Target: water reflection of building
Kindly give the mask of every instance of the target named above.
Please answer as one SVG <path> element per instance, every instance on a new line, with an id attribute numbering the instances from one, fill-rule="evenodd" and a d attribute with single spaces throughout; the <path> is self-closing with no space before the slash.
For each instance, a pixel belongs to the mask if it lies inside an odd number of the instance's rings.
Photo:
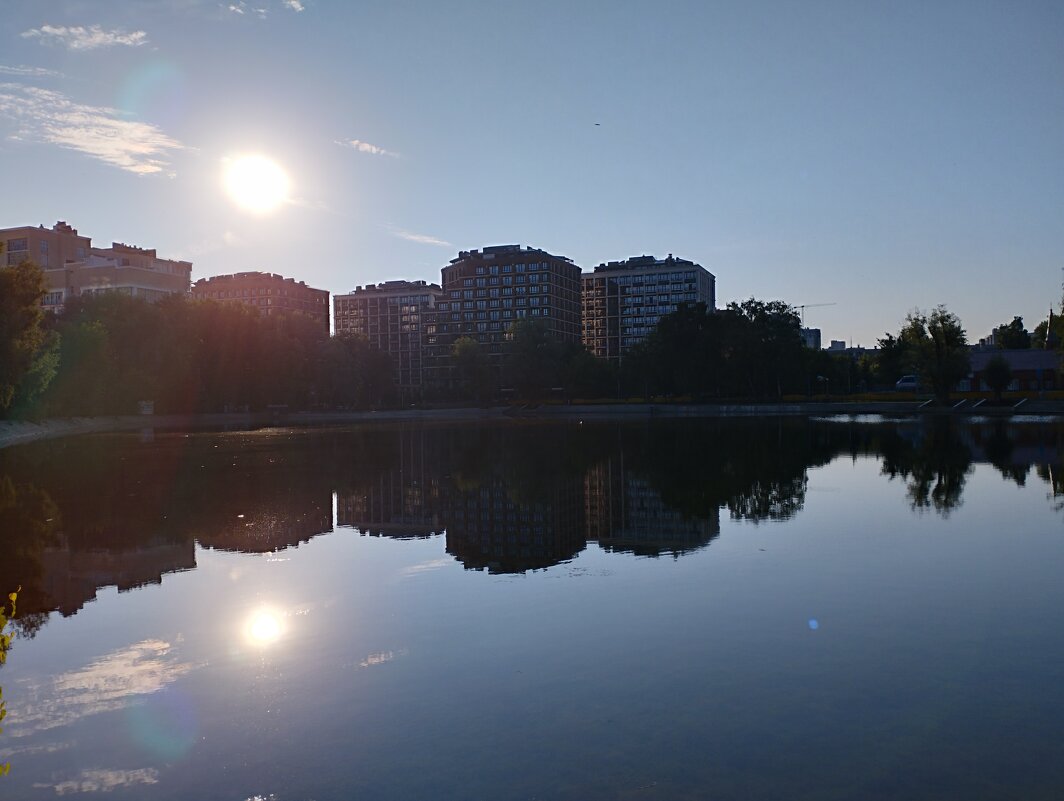
<path id="1" fill-rule="evenodd" d="M 380 468 L 371 481 L 353 491 L 339 493 L 337 500 L 337 525 L 356 528 L 366 534 L 404 539 L 430 536 L 441 531 L 435 505 L 439 492 L 439 481 L 427 468 L 425 437 L 421 431 L 400 430 L 397 434 L 396 460 L 391 464 Z"/>
<path id="2" fill-rule="evenodd" d="M 524 501 L 515 498 L 511 484 L 495 475 L 471 490 L 455 488 L 444 495 L 441 517 L 447 532 L 446 550 L 469 569 L 485 569 L 493 573 L 513 573 L 552 566 L 576 556 L 585 546 L 582 528 L 582 487 L 578 477 L 562 476 L 552 483 L 548 496 Z"/>
<path id="3" fill-rule="evenodd" d="M 194 542 L 188 540 L 183 542 L 152 544 L 130 550 L 75 550 L 65 541 L 56 547 L 43 549 L 41 556 L 43 596 L 50 600 L 52 607 L 65 616 L 74 614 L 95 597 L 99 589 L 115 585 L 120 593 L 143 586 L 161 583 L 163 575 L 195 568 L 196 564 Z"/>
<path id="4" fill-rule="evenodd" d="M 201 525 L 195 532 L 196 540 L 203 547 L 219 550 L 253 553 L 267 553 L 298 545 L 318 535 L 332 531 L 332 511 L 331 494 L 325 489 L 311 497 L 270 499 L 260 498 L 249 504 L 234 503 L 221 514 L 216 514 L 214 520 Z"/>
<path id="5" fill-rule="evenodd" d="M 647 480 L 624 469 L 622 459 L 609 458 L 589 470 L 585 478 L 585 515 L 588 540 L 594 540 L 608 550 L 627 551 L 642 555 L 677 554 L 703 547 L 720 534 L 719 508 L 715 508 L 712 518 L 688 517 L 667 505 Z"/>

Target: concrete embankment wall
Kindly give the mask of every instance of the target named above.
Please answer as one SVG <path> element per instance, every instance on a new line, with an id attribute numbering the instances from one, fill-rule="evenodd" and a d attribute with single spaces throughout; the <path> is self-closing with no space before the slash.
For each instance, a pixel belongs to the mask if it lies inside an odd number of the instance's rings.
<path id="1" fill-rule="evenodd" d="M 755 416 L 883 415 L 889 417 L 911 416 L 922 412 L 916 402 L 866 403 L 719 404 L 639 404 L 535 405 L 485 408 L 415 409 L 356 412 L 230 413 L 190 415 L 149 415 L 56 419 L 38 422 L 0 421 L 0 448 L 45 439 L 81 434 L 158 429 L 176 431 L 191 431 L 215 428 L 250 429 L 271 426 L 308 426 L 413 422 L 448 422 L 460 424 L 506 420 L 621 420 Z M 1064 416 L 1064 404 L 1056 401 L 1026 404 L 1025 414 Z"/>

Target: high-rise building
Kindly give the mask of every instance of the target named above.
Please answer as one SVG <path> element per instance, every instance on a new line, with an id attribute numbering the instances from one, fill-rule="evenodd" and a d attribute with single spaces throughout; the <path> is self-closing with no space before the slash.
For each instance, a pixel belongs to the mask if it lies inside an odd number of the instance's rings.
<path id="1" fill-rule="evenodd" d="M 0 230 L 0 265 L 12 266 L 28 259 L 43 268 L 49 289 L 42 304 L 50 310 L 59 311 L 71 297 L 105 292 L 123 294 L 153 302 L 170 295 L 188 295 L 192 267 L 191 262 L 158 258 L 156 249 L 147 249 L 116 242 L 109 248 L 92 247 L 91 240 L 63 221 L 59 221 L 50 229 L 28 226 Z"/>
<path id="2" fill-rule="evenodd" d="M 656 326 L 661 317 L 677 310 L 680 304 L 705 303 L 710 310 L 715 309 L 715 277 L 699 264 L 669 255 L 665 260 L 646 255 L 598 265 L 595 270 L 582 276 L 582 336 L 584 344 L 594 356 L 609 359 L 618 359 L 633 346 L 643 341 Z"/>
<path id="3" fill-rule="evenodd" d="M 450 381 L 450 352 L 455 341 L 463 337 L 474 338 L 485 350 L 496 382 L 501 370 L 503 347 L 509 329 L 517 320 L 528 319 L 540 322 L 552 336 L 562 341 L 580 342 L 580 269 L 571 260 L 536 248 L 508 245 L 461 252 L 442 271 L 442 288 L 444 296 L 436 305 L 436 311 L 426 326 L 426 344 L 429 354 L 428 379 L 437 386 L 447 386 Z"/>
<path id="4" fill-rule="evenodd" d="M 242 272 L 237 274 L 216 276 L 200 279 L 192 286 L 192 294 L 195 299 L 216 301 L 222 303 L 240 303 L 256 308 L 260 314 L 268 316 L 291 313 L 300 313 L 310 317 L 320 325 L 325 334 L 329 334 L 329 292 L 307 286 L 305 282 L 275 274 L 259 272 Z"/>
<path id="5" fill-rule="evenodd" d="M 348 294 L 334 296 L 334 330 L 337 335 L 352 334 L 366 337 L 371 345 L 388 354 L 392 358 L 395 382 L 402 390 L 418 388 L 423 384 L 424 349 L 426 317 L 434 312 L 436 305 L 445 295 L 439 286 L 421 281 L 406 281 L 394 280 L 375 285 L 360 286 Z"/>

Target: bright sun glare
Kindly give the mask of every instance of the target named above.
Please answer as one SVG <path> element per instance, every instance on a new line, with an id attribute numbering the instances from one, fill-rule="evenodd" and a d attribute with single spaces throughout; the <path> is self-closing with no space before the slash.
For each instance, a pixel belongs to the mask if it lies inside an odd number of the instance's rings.
<path id="1" fill-rule="evenodd" d="M 273 160 L 261 155 L 246 155 L 225 161 L 224 172 L 224 186 L 231 199 L 240 207 L 250 212 L 262 214 L 273 211 L 288 200 L 289 178 L 284 169 Z"/>
<path id="2" fill-rule="evenodd" d="M 253 644 L 263 646 L 271 644 L 279 639 L 283 633 L 281 618 L 277 613 L 267 609 L 258 609 L 248 618 L 245 629 L 246 638 Z"/>

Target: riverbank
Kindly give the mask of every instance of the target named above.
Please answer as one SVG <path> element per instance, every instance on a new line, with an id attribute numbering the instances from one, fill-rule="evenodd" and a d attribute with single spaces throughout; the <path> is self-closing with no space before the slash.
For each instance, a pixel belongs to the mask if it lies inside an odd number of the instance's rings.
<path id="1" fill-rule="evenodd" d="M 273 426 L 310 427 L 331 425 L 415 422 L 441 422 L 470 423 L 519 419 L 526 420 L 621 420 L 755 416 L 882 415 L 888 417 L 903 417 L 931 413 L 921 402 L 913 401 L 879 402 L 829 402 L 757 404 L 555 404 L 476 408 L 443 408 L 366 411 L 221 413 L 184 415 L 140 415 L 55 419 L 37 422 L 21 421 L 0 421 L 0 448 L 46 439 L 86 434 L 144 430 L 193 431 L 209 429 L 254 429 Z M 1016 411 L 1025 415 L 1064 416 L 1064 401 L 1032 401 Z M 933 411 L 939 414 L 1011 415 L 1013 409 L 962 409 Z"/>

